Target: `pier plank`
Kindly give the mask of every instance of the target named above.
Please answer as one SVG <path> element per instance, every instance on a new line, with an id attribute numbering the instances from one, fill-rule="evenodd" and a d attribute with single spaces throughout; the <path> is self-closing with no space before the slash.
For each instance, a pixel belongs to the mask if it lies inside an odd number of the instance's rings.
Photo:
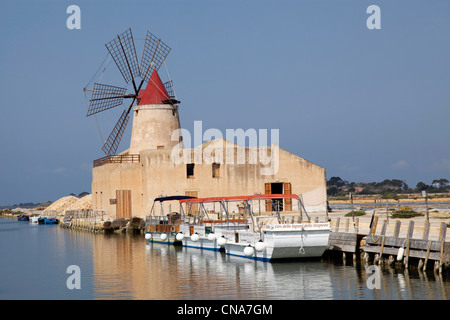
<path id="1" fill-rule="evenodd" d="M 353 233 L 331 232 L 329 240 L 330 244 L 330 250 L 339 251 L 350 252 L 355 253 L 358 247 L 358 235 L 355 233 Z"/>
<path id="2" fill-rule="evenodd" d="M 407 238 L 400 238 L 386 237 L 384 245 L 386 247 L 396 247 L 398 248 L 402 246 L 406 247 Z M 410 248 L 413 249 L 423 250 L 427 250 L 429 240 L 415 239 L 410 239 Z M 376 236 L 378 235 L 373 236 L 369 235 L 366 239 L 366 245 L 373 246 L 381 246 L 382 236 Z M 431 246 L 430 251 L 440 251 L 441 245 L 440 241 L 431 241 Z"/>

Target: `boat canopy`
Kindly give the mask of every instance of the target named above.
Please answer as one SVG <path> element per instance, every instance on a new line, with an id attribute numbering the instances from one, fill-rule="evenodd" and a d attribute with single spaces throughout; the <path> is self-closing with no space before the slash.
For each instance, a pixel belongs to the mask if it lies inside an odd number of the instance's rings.
<path id="1" fill-rule="evenodd" d="M 164 202 L 165 201 L 179 200 L 190 199 L 194 199 L 197 197 L 187 196 L 167 196 L 165 197 L 159 197 L 154 199 L 154 201 Z"/>
<path id="2" fill-rule="evenodd" d="M 200 198 L 182 199 L 179 200 L 180 204 L 183 203 L 199 203 L 220 202 L 224 201 L 228 202 L 235 201 L 264 200 L 268 200 L 286 198 L 299 199 L 299 196 L 294 194 L 258 194 L 260 195 L 238 196 L 215 197 Z"/>

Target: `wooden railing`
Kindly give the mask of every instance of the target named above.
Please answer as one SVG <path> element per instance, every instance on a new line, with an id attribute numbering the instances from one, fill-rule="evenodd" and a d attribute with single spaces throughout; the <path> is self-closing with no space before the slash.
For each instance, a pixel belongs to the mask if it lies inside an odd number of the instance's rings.
<path id="1" fill-rule="evenodd" d="M 140 161 L 140 155 L 138 154 L 129 154 L 127 155 L 113 155 L 107 156 L 97 159 L 93 161 L 93 166 L 96 167 L 101 166 L 108 163 L 139 163 Z"/>

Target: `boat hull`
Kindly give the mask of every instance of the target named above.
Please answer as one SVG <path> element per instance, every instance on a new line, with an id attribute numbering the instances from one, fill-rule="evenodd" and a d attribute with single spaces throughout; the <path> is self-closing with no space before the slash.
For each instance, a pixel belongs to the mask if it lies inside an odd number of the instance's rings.
<path id="1" fill-rule="evenodd" d="M 59 220 L 55 218 L 49 218 L 43 217 L 39 217 L 37 223 L 40 224 L 58 224 Z"/>
<path id="2" fill-rule="evenodd" d="M 181 241 L 176 240 L 176 235 L 174 234 L 161 233 L 155 232 L 148 232 L 144 234 L 148 237 L 147 242 L 150 243 L 155 243 L 173 245 L 181 245 Z M 161 237 L 164 234 L 168 237 L 167 238 L 163 240 Z"/>
<path id="3" fill-rule="evenodd" d="M 308 223 L 306 224 L 290 224 L 270 225 L 263 230 L 262 234 L 249 231 L 244 228 L 240 230 L 229 228 L 220 228 L 215 229 L 215 240 L 208 239 L 207 235 L 203 234 L 201 226 L 197 227 L 197 233 L 198 237 L 184 236 L 182 242 L 183 246 L 193 248 L 217 251 L 224 250 L 226 254 L 255 260 L 266 261 L 270 261 L 286 259 L 295 259 L 320 258 L 329 247 L 330 223 Z M 217 239 L 222 236 L 226 239 L 225 245 L 220 246 Z M 257 246 L 257 242 L 262 242 L 264 246 Z M 250 246 L 252 249 L 245 249 Z"/>
<path id="4" fill-rule="evenodd" d="M 217 245 L 217 241 L 215 240 L 209 240 L 208 238 L 200 237 L 197 241 L 193 241 L 190 237 L 185 237 L 182 241 L 182 245 L 185 247 L 208 250 L 216 251 L 220 251 L 220 246 Z"/>
<path id="5" fill-rule="evenodd" d="M 33 223 L 38 223 L 39 217 L 37 216 L 33 216 L 35 217 L 30 217 L 30 222 Z"/>

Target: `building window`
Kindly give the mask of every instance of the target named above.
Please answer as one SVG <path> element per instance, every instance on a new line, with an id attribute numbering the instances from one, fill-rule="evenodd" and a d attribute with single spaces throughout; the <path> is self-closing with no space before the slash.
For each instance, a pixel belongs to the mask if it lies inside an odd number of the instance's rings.
<path id="1" fill-rule="evenodd" d="M 212 176 L 213 178 L 217 178 L 220 177 L 220 164 L 214 163 L 212 165 Z"/>
<path id="2" fill-rule="evenodd" d="M 194 168 L 195 164 L 191 164 L 193 163 L 189 164 L 186 164 L 186 168 L 187 178 L 191 178 L 194 177 Z"/>

